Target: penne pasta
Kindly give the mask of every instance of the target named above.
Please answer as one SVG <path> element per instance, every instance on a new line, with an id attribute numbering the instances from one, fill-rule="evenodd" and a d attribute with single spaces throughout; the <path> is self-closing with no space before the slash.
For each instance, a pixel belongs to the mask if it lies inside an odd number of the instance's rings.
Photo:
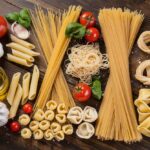
<path id="1" fill-rule="evenodd" d="M 36 96 L 38 83 L 39 78 L 40 74 L 38 67 L 35 65 L 33 71 L 31 82 L 29 94 L 29 98 L 28 96 L 29 100 L 33 100 Z"/>
<path id="2" fill-rule="evenodd" d="M 35 45 L 28 42 L 24 40 L 22 40 L 11 34 L 10 37 L 12 41 L 21 45 L 29 49 L 34 49 L 35 47 Z"/>
<path id="3" fill-rule="evenodd" d="M 7 54 L 7 60 L 8 60 L 15 63 L 28 67 L 34 66 L 33 65 L 33 63 L 29 62 L 26 60 L 22 58 L 20 58 L 11 54 Z"/>
<path id="4" fill-rule="evenodd" d="M 7 96 L 7 100 L 10 105 L 12 105 L 14 99 L 15 93 L 17 89 L 18 84 L 21 74 L 22 73 L 18 72 L 14 74 L 12 78 L 12 81 L 11 81 Z"/>
<path id="5" fill-rule="evenodd" d="M 28 71 L 27 73 L 24 74 L 22 84 L 23 91 L 22 102 L 21 104 L 23 105 L 27 102 L 29 93 L 29 87 L 31 75 Z"/>
<path id="6" fill-rule="evenodd" d="M 33 57 L 29 55 L 22 52 L 18 51 L 14 49 L 12 49 L 12 53 L 13 55 L 18 57 L 21 58 L 22 58 L 30 62 L 34 62 L 35 61 Z"/>
<path id="7" fill-rule="evenodd" d="M 10 119 L 15 117 L 19 106 L 20 100 L 21 102 L 22 92 L 22 88 L 20 84 L 18 84 L 17 90 L 15 95 L 13 103 L 10 109 L 9 116 Z"/>
<path id="8" fill-rule="evenodd" d="M 10 43 L 5 45 L 7 46 L 5 47 L 10 47 L 11 48 L 22 52 L 27 54 L 31 56 L 39 56 L 40 54 L 40 53 L 33 51 L 17 43 L 13 42 Z"/>

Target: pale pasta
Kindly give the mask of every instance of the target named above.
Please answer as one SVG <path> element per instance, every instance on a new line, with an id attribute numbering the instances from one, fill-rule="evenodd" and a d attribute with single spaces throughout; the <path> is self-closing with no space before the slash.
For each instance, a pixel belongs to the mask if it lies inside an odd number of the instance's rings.
<path id="1" fill-rule="evenodd" d="M 55 133 L 61 130 L 61 125 L 60 124 L 56 122 L 52 122 L 50 128 L 51 129 L 53 133 Z"/>
<path id="2" fill-rule="evenodd" d="M 31 121 L 29 125 L 29 128 L 33 131 L 37 130 L 39 127 L 39 122 L 34 120 L 35 121 Z"/>
<path id="3" fill-rule="evenodd" d="M 49 141 L 53 139 L 54 137 L 52 131 L 49 129 L 47 129 L 44 133 L 44 139 Z"/>
<path id="4" fill-rule="evenodd" d="M 35 47 L 36 46 L 24 40 L 22 40 L 11 34 L 10 37 L 12 41 L 21 45 L 29 49 L 34 49 Z"/>
<path id="5" fill-rule="evenodd" d="M 66 115 L 64 114 L 56 114 L 55 118 L 58 123 L 62 124 L 66 122 Z"/>
<path id="6" fill-rule="evenodd" d="M 71 124 L 67 124 L 62 126 L 62 131 L 65 133 L 63 134 L 69 135 L 73 134 L 73 126 Z"/>
<path id="7" fill-rule="evenodd" d="M 38 109 L 35 113 L 33 117 L 36 121 L 42 121 L 44 118 L 44 111 L 42 109 Z"/>
<path id="8" fill-rule="evenodd" d="M 10 109 L 9 118 L 14 118 L 15 117 L 20 103 L 22 96 L 22 88 L 20 84 L 18 84 L 17 91 L 16 91 L 14 99 L 12 105 Z"/>
<path id="9" fill-rule="evenodd" d="M 57 107 L 57 112 L 60 114 L 66 114 L 68 111 L 64 103 L 60 103 Z"/>
<path id="10" fill-rule="evenodd" d="M 55 110 L 57 107 L 57 102 L 53 100 L 51 100 L 46 103 L 46 108 L 51 110 Z"/>
<path id="11" fill-rule="evenodd" d="M 93 125 L 87 122 L 83 122 L 83 123 L 79 125 L 76 131 L 77 136 L 84 139 L 89 139 L 94 135 L 95 131 L 95 129 Z"/>
<path id="12" fill-rule="evenodd" d="M 19 116 L 19 120 L 18 120 L 21 125 L 25 126 L 29 124 L 31 119 L 30 119 L 29 115 L 25 114 L 21 114 L 23 115 Z"/>
<path id="13" fill-rule="evenodd" d="M 22 73 L 18 72 L 14 74 L 11 81 L 7 96 L 7 100 L 10 105 L 12 105 L 14 99 L 15 93 L 17 89 L 18 84 L 21 74 Z"/>
<path id="14" fill-rule="evenodd" d="M 23 128 L 21 131 L 21 136 L 25 139 L 30 139 L 32 135 L 31 130 L 27 128 Z"/>
<path id="15" fill-rule="evenodd" d="M 54 134 L 54 136 L 57 141 L 61 141 L 64 140 L 65 136 L 62 130 L 58 131 Z"/>
<path id="16" fill-rule="evenodd" d="M 40 73 L 38 68 L 35 64 L 33 71 L 31 82 L 29 93 L 29 98 L 28 96 L 29 100 L 33 100 L 36 96 L 37 92 L 38 83 L 40 75 Z"/>
<path id="17" fill-rule="evenodd" d="M 50 122 L 46 120 L 42 120 L 39 124 L 39 128 L 44 131 L 48 129 L 50 126 Z"/>
<path id="18" fill-rule="evenodd" d="M 53 111 L 51 110 L 46 110 L 45 114 L 43 115 L 45 115 L 45 119 L 49 121 L 52 121 L 54 119 L 55 115 Z"/>
<path id="19" fill-rule="evenodd" d="M 42 130 L 38 129 L 34 131 L 33 134 L 34 139 L 39 140 L 43 139 L 44 135 Z"/>
<path id="20" fill-rule="evenodd" d="M 23 92 L 22 101 L 22 105 L 23 105 L 27 102 L 29 93 L 29 87 L 31 75 L 28 71 L 27 74 L 26 72 L 23 76 L 22 84 Z"/>

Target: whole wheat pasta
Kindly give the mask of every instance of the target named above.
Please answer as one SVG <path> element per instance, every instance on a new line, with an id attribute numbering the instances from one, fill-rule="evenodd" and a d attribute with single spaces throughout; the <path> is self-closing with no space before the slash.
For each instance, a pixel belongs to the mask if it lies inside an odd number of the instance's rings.
<path id="1" fill-rule="evenodd" d="M 7 100 L 10 105 L 12 105 L 15 95 L 19 81 L 21 74 L 22 73 L 18 72 L 14 74 L 11 81 L 7 96 Z"/>

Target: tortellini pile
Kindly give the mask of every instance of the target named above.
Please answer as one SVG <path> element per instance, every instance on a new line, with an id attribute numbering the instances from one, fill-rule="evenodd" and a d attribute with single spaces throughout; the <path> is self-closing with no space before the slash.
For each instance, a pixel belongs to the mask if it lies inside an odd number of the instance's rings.
<path id="1" fill-rule="evenodd" d="M 139 124 L 137 128 L 137 130 L 143 134 L 144 135 L 148 137 L 150 137 L 150 89 L 141 89 L 139 92 L 139 96 L 137 100 L 135 100 L 135 105 L 137 106 L 137 110 L 139 115 Z"/>
<path id="2" fill-rule="evenodd" d="M 21 136 L 26 139 L 28 139 L 32 137 L 32 134 L 34 139 L 39 140 L 43 139 L 48 140 L 57 139 L 55 140 L 60 141 L 64 140 L 65 136 L 65 135 L 69 135 L 73 134 L 73 126 L 67 120 L 66 113 L 67 115 L 68 111 L 63 103 L 59 104 L 55 103 L 57 102 L 53 100 L 47 101 L 45 113 L 42 109 L 38 109 L 34 114 L 32 118 L 32 121 L 30 121 L 30 117 L 29 116 L 24 114 L 19 117 L 19 121 L 21 125 L 26 126 L 28 125 L 28 129 L 27 127 L 21 130 Z"/>
<path id="3" fill-rule="evenodd" d="M 75 106 L 77 107 L 72 107 L 69 111 L 67 117 L 67 118 L 71 123 L 79 125 L 76 131 L 77 136 L 84 139 L 88 139 L 92 137 L 93 136 L 95 132 L 95 128 L 94 127 L 91 123 L 96 121 L 97 117 L 98 119 L 98 114 L 95 108 L 88 106 L 85 107 L 83 111 L 81 108 L 82 107 Z M 85 121 L 82 123 L 80 122 Z"/>

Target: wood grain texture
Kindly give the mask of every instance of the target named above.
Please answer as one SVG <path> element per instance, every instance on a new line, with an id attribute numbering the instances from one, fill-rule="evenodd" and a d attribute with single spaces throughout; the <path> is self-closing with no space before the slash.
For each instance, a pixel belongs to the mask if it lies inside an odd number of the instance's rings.
<path id="1" fill-rule="evenodd" d="M 89 140 L 85 140 L 77 138 L 75 134 L 73 136 L 69 136 L 62 142 L 58 142 L 36 141 L 32 139 L 28 140 L 23 139 L 17 134 L 11 134 L 8 129 L 9 128 L 3 127 L 5 128 L 0 128 L 0 150 L 28 150 L 26 149 L 35 150 L 63 150 L 61 149 L 68 150 L 122 150 L 150 150 L 150 140 L 146 137 L 139 143 L 130 144 L 130 145 L 119 142 L 109 141 L 105 142 L 97 140 L 95 136 Z M 20 8 L 27 7 L 31 9 L 35 8 L 33 4 L 38 4 L 45 8 L 51 7 L 55 7 L 61 9 L 66 9 L 70 5 L 74 4 L 77 5 L 79 4 L 83 6 L 85 10 L 88 10 L 94 12 L 96 17 L 100 8 L 107 7 L 127 7 L 133 10 L 141 10 L 145 14 L 145 18 L 144 22 L 140 31 L 141 32 L 145 30 L 150 30 L 150 0 L 26 0 L 2 0 L 0 6 L 0 15 L 4 15 L 9 12 L 18 11 Z M 132 82 L 132 87 L 134 96 L 136 97 L 139 89 L 143 87 L 142 84 L 135 80 L 134 76 L 137 65 L 139 60 L 150 59 L 150 55 L 148 55 L 139 50 L 136 43 L 130 56 L 130 69 Z M 13 63 L 7 62 L 4 58 L 0 60 L 0 65 L 4 67 L 10 79 L 11 79 L 13 73 L 20 71 L 24 74 L 25 72 L 29 71 L 31 72 L 32 70 Z M 38 42 L 35 36 L 33 36 L 29 39 L 38 47 L 36 48 L 41 54 L 40 58 L 36 59 L 36 62 L 40 69 L 41 74 L 40 77 L 40 84 L 41 82 L 46 68 L 46 64 L 45 59 L 41 50 L 39 46 L 38 46 Z M 102 73 L 102 77 L 103 91 L 106 83 L 105 75 L 109 76 L 108 75 L 108 71 Z M 91 100 L 88 104 L 93 106 L 99 108 L 100 103 L 95 100 Z M 76 81 L 68 76 L 66 76 L 68 83 L 73 83 Z M 11 40 L 7 37 L 0 41 L 4 44 Z M 103 41 L 100 41 L 101 49 L 104 49 Z M 5 47 L 6 52 L 10 50 Z"/>

